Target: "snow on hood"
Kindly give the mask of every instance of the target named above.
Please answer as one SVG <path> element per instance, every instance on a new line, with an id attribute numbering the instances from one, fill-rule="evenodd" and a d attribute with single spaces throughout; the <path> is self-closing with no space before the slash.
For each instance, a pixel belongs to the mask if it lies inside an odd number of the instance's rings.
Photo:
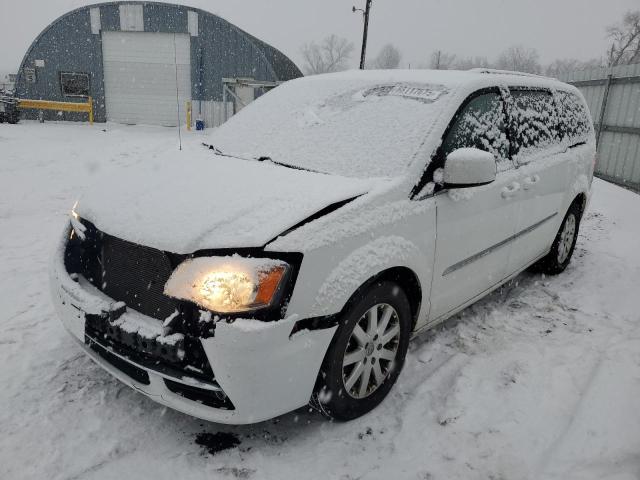
<path id="1" fill-rule="evenodd" d="M 151 159 L 126 170 L 126 174 L 114 175 L 104 178 L 86 190 L 76 207 L 76 213 L 95 224 L 97 228 L 111 235 L 136 243 L 175 253 L 190 253 L 202 249 L 260 247 L 284 231 L 329 205 L 366 193 L 381 180 L 361 180 L 291 169 L 266 162 L 221 157 L 199 146 L 190 150 L 168 153 L 159 159 Z"/>

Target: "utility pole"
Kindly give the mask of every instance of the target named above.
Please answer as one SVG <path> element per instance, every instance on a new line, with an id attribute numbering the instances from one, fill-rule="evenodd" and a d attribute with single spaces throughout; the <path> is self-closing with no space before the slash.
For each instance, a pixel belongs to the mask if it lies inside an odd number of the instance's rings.
<path id="1" fill-rule="evenodd" d="M 363 70 L 365 69 L 366 55 L 367 42 L 368 34 L 368 27 L 372 0 L 366 0 L 366 6 L 364 11 L 361 9 L 357 9 L 354 5 L 353 12 L 362 11 L 364 16 L 364 24 L 363 41 L 361 54 L 360 69 Z"/>

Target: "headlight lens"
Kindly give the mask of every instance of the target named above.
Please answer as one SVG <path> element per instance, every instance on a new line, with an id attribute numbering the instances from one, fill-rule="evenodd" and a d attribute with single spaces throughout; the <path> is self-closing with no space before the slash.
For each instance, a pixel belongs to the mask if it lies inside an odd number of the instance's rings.
<path id="1" fill-rule="evenodd" d="M 208 310 L 221 313 L 236 313 L 250 311 L 271 306 L 277 298 L 290 266 L 285 262 L 277 260 L 252 258 L 244 258 L 236 255 L 231 257 L 202 257 L 187 260 L 180 264 L 172 274 L 165 286 L 164 293 L 170 297 L 191 301 Z"/>

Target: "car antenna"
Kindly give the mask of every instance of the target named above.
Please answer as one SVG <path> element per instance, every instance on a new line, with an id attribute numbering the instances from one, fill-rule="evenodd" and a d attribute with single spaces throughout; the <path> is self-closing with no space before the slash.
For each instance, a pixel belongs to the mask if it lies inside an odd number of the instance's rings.
<path id="1" fill-rule="evenodd" d="M 174 59 L 175 75 L 176 97 L 177 126 L 179 141 L 179 150 L 182 151 L 181 133 L 180 126 L 180 104 L 179 100 L 178 77 L 177 57 L 176 36 L 175 32 L 173 36 L 174 50 Z"/>

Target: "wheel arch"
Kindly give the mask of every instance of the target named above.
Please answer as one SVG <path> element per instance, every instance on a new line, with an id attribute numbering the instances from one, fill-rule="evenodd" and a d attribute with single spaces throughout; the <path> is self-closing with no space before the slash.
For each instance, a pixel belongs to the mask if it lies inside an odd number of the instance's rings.
<path id="1" fill-rule="evenodd" d="M 412 319 L 412 331 L 414 330 L 419 316 L 422 303 L 422 287 L 418 275 L 411 269 L 405 266 L 397 266 L 383 270 L 366 280 L 361 286 L 357 288 L 344 305 L 340 313 L 340 317 L 354 304 L 371 285 L 381 281 L 387 281 L 395 283 L 401 288 L 408 298 Z"/>
<path id="2" fill-rule="evenodd" d="M 587 196 L 583 191 L 575 196 L 569 207 L 570 209 L 572 205 L 577 205 L 580 211 L 580 216 L 581 218 L 584 213 L 587 205 Z"/>

